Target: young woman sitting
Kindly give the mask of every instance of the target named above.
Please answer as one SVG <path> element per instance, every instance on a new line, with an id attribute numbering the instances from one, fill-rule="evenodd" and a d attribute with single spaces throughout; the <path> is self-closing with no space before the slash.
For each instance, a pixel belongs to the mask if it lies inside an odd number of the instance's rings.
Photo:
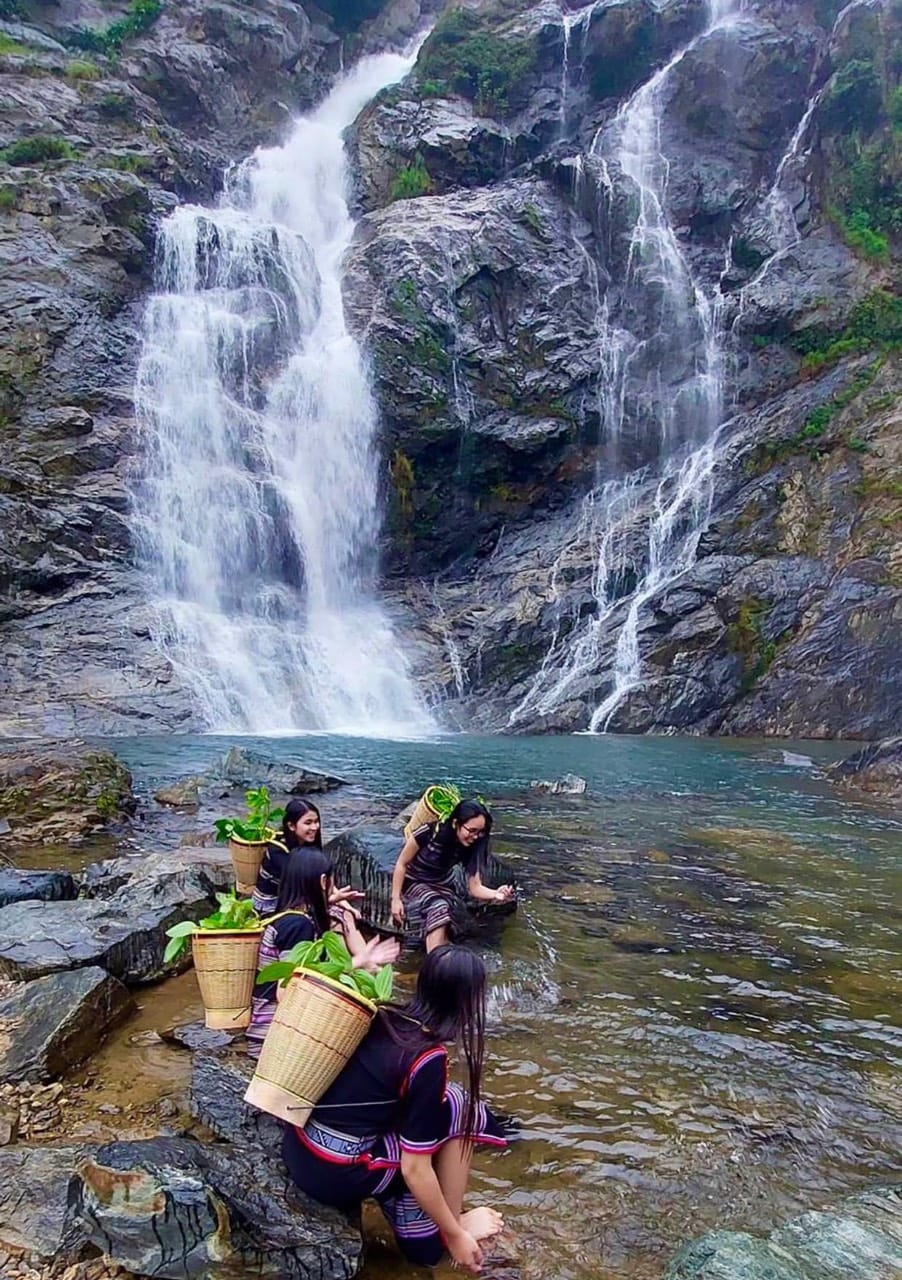
<path id="1" fill-rule="evenodd" d="M 402 1008 L 381 1008 L 359 1049 L 318 1103 L 304 1129 L 286 1127 L 282 1151 L 292 1179 L 308 1196 L 351 1212 L 366 1198 L 375 1197 L 390 1223 L 407 1260 L 423 1266 L 436 1266 L 447 1249 L 455 1263 L 477 1271 L 482 1261 L 481 1242 L 503 1229 L 502 1216 L 488 1207 L 462 1211 L 474 1144 L 506 1145 L 497 1123 L 479 1098 L 484 1047 L 485 970 L 479 956 L 459 947 L 445 946 L 431 951 L 421 968 L 414 998 Z M 469 1090 L 448 1082 L 447 1042 L 460 1043 L 466 1063 Z"/>
<path id="2" fill-rule="evenodd" d="M 469 895 L 480 902 L 506 902 L 514 895 L 513 887 L 508 884 L 493 890 L 482 883 L 481 874 L 488 848 L 493 818 L 484 805 L 474 800 L 466 800 L 459 803 L 445 821 L 420 827 L 412 833 L 403 846 L 393 872 L 391 895 L 392 917 L 400 926 L 410 914 L 421 918 L 427 953 L 451 939 L 456 895 L 455 874 L 458 864 L 464 867 Z"/>
<path id="3" fill-rule="evenodd" d="M 295 850 L 322 850 L 322 831 L 320 813 L 314 805 L 302 799 L 292 799 L 284 810 L 281 838 L 270 841 L 265 851 L 252 898 L 254 908 L 261 917 L 268 917 L 276 911 L 281 880 L 290 855 Z M 331 902 L 340 903 L 362 898 L 364 894 L 346 887 L 339 889 L 333 888 Z"/>
<path id="4" fill-rule="evenodd" d="M 328 904 L 332 889 L 332 864 L 327 855 L 317 848 L 296 848 L 289 856 L 281 878 L 276 913 L 268 920 L 260 945 L 258 956 L 258 971 L 274 961 L 283 959 L 299 943 L 314 940 L 331 928 L 341 933 L 353 958 L 354 967 L 373 971 L 397 958 L 401 947 L 395 939 L 381 940 L 376 937 L 367 942 L 357 927 L 355 912 L 344 903 Z M 252 1002 L 251 1022 L 246 1031 L 248 1051 L 252 1057 L 258 1057 L 277 1006 L 277 982 L 256 985 Z"/>

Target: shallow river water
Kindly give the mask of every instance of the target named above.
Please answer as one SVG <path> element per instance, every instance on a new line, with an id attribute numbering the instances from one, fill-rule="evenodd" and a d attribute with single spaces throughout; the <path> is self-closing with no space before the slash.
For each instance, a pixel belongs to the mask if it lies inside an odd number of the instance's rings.
<path id="1" fill-rule="evenodd" d="M 491 975 L 488 1096 L 516 1122 L 517 1137 L 507 1154 L 478 1156 L 474 1194 L 503 1208 L 524 1280 L 656 1280 L 677 1243 L 716 1226 L 765 1232 L 782 1219 L 846 1191 L 899 1177 L 902 1130 L 902 827 L 887 809 L 854 801 L 828 784 L 818 766 L 846 752 L 836 746 L 785 744 L 815 763 L 784 757 L 784 744 L 648 738 L 451 738 L 413 744 L 311 736 L 246 744 L 335 771 L 392 802 L 406 801 L 431 781 L 451 779 L 485 796 L 496 810 L 496 851 L 514 867 L 524 898 L 497 945 L 484 950 Z M 231 739 L 120 740 L 112 745 L 133 768 L 139 788 L 199 771 L 224 752 Z M 141 1031 L 198 1007 L 189 975 L 142 996 L 143 1012 L 129 1030 L 132 1045 L 142 1045 Z M 589 780 L 587 797 L 536 797 L 527 790 L 531 778 L 556 778 L 568 770 Z M 376 1244 L 363 1273 L 372 1280 L 419 1275 Z M 124 1037 L 94 1066 L 109 1081 Z M 152 1051 L 143 1049 L 145 1070 L 155 1071 Z M 122 1057 L 123 1086 L 135 1064 Z"/>

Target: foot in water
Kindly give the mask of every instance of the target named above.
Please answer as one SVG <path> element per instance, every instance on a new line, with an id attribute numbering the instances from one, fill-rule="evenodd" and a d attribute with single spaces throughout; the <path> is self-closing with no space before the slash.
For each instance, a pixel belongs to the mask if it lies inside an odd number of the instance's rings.
<path id="1" fill-rule="evenodd" d="M 489 1238 L 500 1233 L 504 1228 L 504 1219 L 499 1212 L 487 1206 L 481 1206 L 468 1211 L 462 1214 L 460 1220 L 461 1227 L 465 1230 L 478 1242 Z"/>

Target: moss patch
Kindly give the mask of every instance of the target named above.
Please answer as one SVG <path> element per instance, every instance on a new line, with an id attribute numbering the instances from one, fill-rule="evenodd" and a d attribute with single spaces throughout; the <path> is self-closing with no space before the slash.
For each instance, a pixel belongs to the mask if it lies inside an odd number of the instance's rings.
<path id="1" fill-rule="evenodd" d="M 417 66 L 420 83 L 427 83 L 433 96 L 445 92 L 457 94 L 473 101 L 478 111 L 484 114 L 506 114 L 522 94 L 522 83 L 536 67 L 537 51 L 535 39 L 501 33 L 491 15 L 476 10 L 452 8 L 441 17 L 422 49 Z"/>
<path id="2" fill-rule="evenodd" d="M 741 602 L 735 619 L 727 627 L 727 643 L 729 651 L 741 658 L 743 670 L 740 686 L 741 695 L 748 693 L 768 670 L 776 655 L 776 643 L 765 639 L 763 630 L 769 611 L 769 606 L 759 598 L 749 597 Z"/>

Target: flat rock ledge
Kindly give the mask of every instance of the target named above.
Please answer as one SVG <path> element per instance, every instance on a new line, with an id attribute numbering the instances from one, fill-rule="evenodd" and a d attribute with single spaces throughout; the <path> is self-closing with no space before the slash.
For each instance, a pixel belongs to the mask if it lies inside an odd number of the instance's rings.
<path id="1" fill-rule="evenodd" d="M 0 908 L 0 976 L 23 982 L 56 972 L 92 966 L 98 966 L 128 985 L 156 980 L 168 972 L 162 961 L 168 927 L 209 913 L 215 904 L 214 893 L 227 889 L 234 879 L 230 861 L 225 849 L 183 847 L 167 853 L 118 859 L 95 869 L 85 877 L 85 890 L 95 896 L 68 901 L 23 901 Z"/>
<path id="2" fill-rule="evenodd" d="M 879 1187 L 851 1196 L 828 1208 L 808 1211 L 774 1231 L 766 1240 L 745 1233 L 715 1230 L 683 1246 L 668 1266 L 663 1280 L 898 1280 L 902 1272 L 902 1184 L 886 1187 Z"/>
<path id="3" fill-rule="evenodd" d="M 897 736 L 870 745 L 831 767 L 828 772 L 831 777 L 842 784 L 856 788 L 880 799 L 890 801 L 902 801 L 902 736 Z"/>

